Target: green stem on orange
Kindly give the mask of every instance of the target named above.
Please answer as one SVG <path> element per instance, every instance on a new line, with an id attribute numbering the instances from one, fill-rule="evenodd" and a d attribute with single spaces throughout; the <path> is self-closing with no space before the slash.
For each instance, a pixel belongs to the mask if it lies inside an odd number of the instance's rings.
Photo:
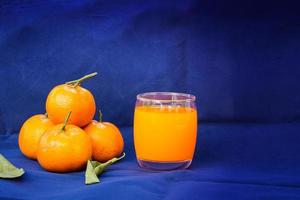
<path id="1" fill-rule="evenodd" d="M 70 111 L 67 116 L 64 122 L 64 124 L 61 130 L 64 131 L 65 131 L 65 128 L 71 115 L 72 111 Z"/>
<path id="2" fill-rule="evenodd" d="M 97 72 L 96 72 L 89 74 L 82 77 L 82 78 L 67 82 L 66 83 L 66 84 L 71 85 L 74 87 L 76 87 L 80 85 L 81 83 L 87 79 L 91 78 L 97 75 Z"/>
<path id="3" fill-rule="evenodd" d="M 48 112 L 44 113 L 44 115 L 47 119 L 48 117 L 48 113 L 46 113 Z"/>
<path id="4" fill-rule="evenodd" d="M 99 112 L 99 122 L 102 123 L 103 121 L 103 115 L 100 109 Z"/>

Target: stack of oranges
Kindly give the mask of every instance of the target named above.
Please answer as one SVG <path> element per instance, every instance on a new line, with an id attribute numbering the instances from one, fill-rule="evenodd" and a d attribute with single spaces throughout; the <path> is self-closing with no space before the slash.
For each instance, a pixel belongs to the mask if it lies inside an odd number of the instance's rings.
<path id="1" fill-rule="evenodd" d="M 92 73 L 81 78 L 55 87 L 50 92 L 46 101 L 46 114 L 41 114 L 35 115 L 26 120 L 20 131 L 19 138 L 19 146 L 22 153 L 27 157 L 38 161 L 41 166 L 48 171 L 57 172 L 67 172 L 76 171 L 82 169 L 88 160 L 92 158 L 97 161 L 104 162 L 118 156 L 123 152 L 124 142 L 121 134 L 119 130 L 114 124 L 107 122 L 102 122 L 102 113 L 100 112 L 99 121 L 92 120 L 95 114 L 96 108 L 94 96 L 89 90 L 81 87 L 81 82 L 94 76 L 98 73 Z"/>

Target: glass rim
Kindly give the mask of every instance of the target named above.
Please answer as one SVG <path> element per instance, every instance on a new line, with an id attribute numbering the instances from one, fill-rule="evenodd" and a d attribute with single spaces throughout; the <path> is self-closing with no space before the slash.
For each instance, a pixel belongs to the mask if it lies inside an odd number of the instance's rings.
<path id="1" fill-rule="evenodd" d="M 137 100 L 144 101 L 151 101 L 168 103 L 169 102 L 193 102 L 196 100 L 196 96 L 195 96 L 191 94 L 184 93 L 170 92 L 147 92 L 145 93 L 141 93 L 136 96 Z M 164 99 L 152 97 L 149 96 L 156 96 L 154 95 L 169 96 L 172 98 L 170 99 Z M 180 97 L 183 99 L 174 98 L 176 97 Z"/>

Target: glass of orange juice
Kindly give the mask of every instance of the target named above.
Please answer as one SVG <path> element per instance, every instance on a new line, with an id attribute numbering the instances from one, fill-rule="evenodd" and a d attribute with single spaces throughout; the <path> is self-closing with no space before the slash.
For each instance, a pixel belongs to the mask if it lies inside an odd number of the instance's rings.
<path id="1" fill-rule="evenodd" d="M 195 101 L 195 96 L 189 94 L 168 92 L 150 92 L 137 95 L 134 117 L 134 144 L 138 163 L 141 167 L 156 170 L 163 170 L 184 169 L 189 167 L 192 161 L 196 144 L 197 130 L 197 111 Z"/>

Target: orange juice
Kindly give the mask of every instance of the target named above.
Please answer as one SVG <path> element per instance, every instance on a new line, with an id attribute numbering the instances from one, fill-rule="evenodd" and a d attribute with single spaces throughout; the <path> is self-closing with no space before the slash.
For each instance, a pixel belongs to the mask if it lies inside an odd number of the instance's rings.
<path id="1" fill-rule="evenodd" d="M 139 160 L 154 162 L 172 162 L 191 161 L 193 157 L 196 142 L 197 130 L 197 112 L 195 108 L 187 107 L 180 107 L 167 105 L 169 106 L 138 106 L 135 108 L 134 121 L 134 141 L 137 158 Z"/>

